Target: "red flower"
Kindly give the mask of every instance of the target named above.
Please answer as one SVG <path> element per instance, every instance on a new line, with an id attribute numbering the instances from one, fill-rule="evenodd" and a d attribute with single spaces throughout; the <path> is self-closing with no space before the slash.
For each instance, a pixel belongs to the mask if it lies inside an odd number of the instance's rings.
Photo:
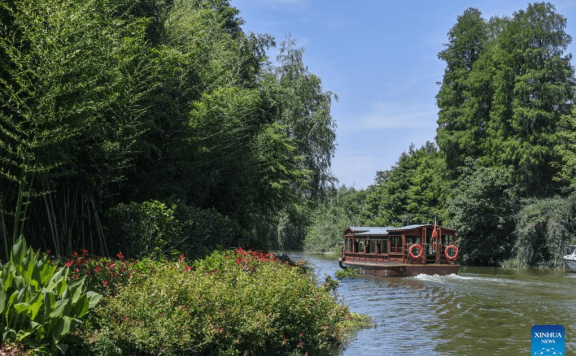
<path id="1" fill-rule="evenodd" d="M 119 259 L 123 259 L 124 257 L 124 256 L 120 251 L 117 255 L 117 256 Z"/>
<path id="2" fill-rule="evenodd" d="M 89 251 L 84 249 L 80 251 L 84 252 L 83 253 L 83 254 L 87 254 L 88 252 Z"/>
<path id="3" fill-rule="evenodd" d="M 103 283 L 105 287 L 107 287 L 109 283 L 108 280 L 105 280 Z"/>
<path id="4" fill-rule="evenodd" d="M 74 261 L 72 260 L 69 261 L 65 263 L 66 267 L 71 267 L 73 265 Z"/>
<path id="5" fill-rule="evenodd" d="M 179 262 L 184 262 L 185 260 L 185 256 L 182 254 L 181 253 L 179 260 L 181 261 Z"/>
<path id="6" fill-rule="evenodd" d="M 99 272 L 101 269 L 101 267 L 100 266 L 96 266 L 94 269 L 95 272 Z"/>
<path id="7" fill-rule="evenodd" d="M 186 266 L 185 269 L 185 271 L 189 271 L 193 269 L 193 267 L 191 266 Z"/>
<path id="8" fill-rule="evenodd" d="M 76 252 L 72 253 L 74 254 L 74 257 L 78 257 L 78 253 Z"/>

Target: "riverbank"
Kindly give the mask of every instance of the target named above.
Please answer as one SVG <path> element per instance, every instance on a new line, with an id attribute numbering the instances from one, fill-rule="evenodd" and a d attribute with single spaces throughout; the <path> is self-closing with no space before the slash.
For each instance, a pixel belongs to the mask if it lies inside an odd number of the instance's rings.
<path id="1" fill-rule="evenodd" d="M 144 276 L 134 276 L 133 282 L 121 289 L 117 295 L 105 301 L 95 315 L 101 327 L 93 332 L 96 336 L 90 348 L 96 350 L 117 348 L 127 355 L 145 351 L 154 354 L 186 354 L 188 349 L 197 354 L 230 355 L 244 354 L 267 355 L 315 355 L 330 354 L 342 347 L 349 332 L 366 324 L 367 318 L 350 312 L 347 307 L 339 303 L 333 292 L 335 285 L 331 279 L 320 285 L 316 275 L 302 263 L 260 252 L 238 249 L 234 251 L 217 251 L 201 260 L 187 264 L 185 260 L 152 266 Z"/>
<path id="2" fill-rule="evenodd" d="M 92 258 L 86 251 L 68 259 L 56 260 L 54 263 L 69 271 L 70 282 L 85 279 L 87 287 L 100 293 L 104 296 L 96 309 L 84 318 L 84 323 L 69 337 L 61 342 L 69 347 L 68 354 L 81 355 L 105 355 L 109 356 L 129 354 L 168 355 L 200 354 L 205 355 L 332 355 L 342 349 L 354 331 L 372 325 L 368 317 L 352 312 L 337 299 L 335 292 L 338 282 L 329 278 L 321 282 L 312 269 L 303 262 L 296 262 L 287 257 L 240 249 L 217 251 L 199 260 L 189 261 L 183 256 L 176 262 L 149 260 L 127 261 L 121 253 L 117 258 Z M 43 354 L 48 348 L 37 349 L 32 346 L 39 340 L 29 339 L 23 344 L 14 344 L 14 354 Z"/>

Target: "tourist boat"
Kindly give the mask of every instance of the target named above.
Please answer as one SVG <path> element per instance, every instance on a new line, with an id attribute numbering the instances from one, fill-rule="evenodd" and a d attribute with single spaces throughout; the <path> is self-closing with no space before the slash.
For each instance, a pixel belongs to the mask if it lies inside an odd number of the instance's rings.
<path id="1" fill-rule="evenodd" d="M 357 269 L 359 273 L 387 277 L 394 277 L 415 276 L 420 274 L 433 275 L 441 275 L 458 274 L 459 266 L 456 262 L 458 255 L 458 249 L 456 245 L 456 230 L 430 224 L 424 224 L 399 227 L 349 227 L 345 229 L 343 245 L 340 260 L 340 267 Z"/>
<path id="2" fill-rule="evenodd" d="M 566 252 L 567 253 L 564 257 L 564 260 L 570 271 L 575 272 L 576 272 L 576 245 L 569 245 Z"/>

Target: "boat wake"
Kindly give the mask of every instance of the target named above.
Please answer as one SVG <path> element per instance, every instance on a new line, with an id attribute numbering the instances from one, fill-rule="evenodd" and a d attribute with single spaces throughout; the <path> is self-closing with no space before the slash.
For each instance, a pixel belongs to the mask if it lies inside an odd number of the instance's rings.
<path id="1" fill-rule="evenodd" d="M 475 277 L 470 277 L 462 276 L 454 274 L 444 275 L 434 275 L 420 274 L 414 277 L 414 278 L 421 281 L 427 281 L 442 282 L 450 280 L 469 280 L 478 279 Z"/>

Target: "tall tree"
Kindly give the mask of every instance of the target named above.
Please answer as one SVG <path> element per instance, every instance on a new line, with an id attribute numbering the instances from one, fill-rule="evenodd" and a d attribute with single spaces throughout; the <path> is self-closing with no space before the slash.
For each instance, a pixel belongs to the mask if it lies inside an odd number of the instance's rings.
<path id="1" fill-rule="evenodd" d="M 574 91 L 574 71 L 570 62 L 572 56 L 563 54 L 571 40 L 571 36 L 565 32 L 566 18 L 554 12 L 555 8 L 549 3 L 536 3 L 529 5 L 527 9 L 516 12 L 512 20 L 498 36 L 493 56 L 496 70 L 494 78 L 494 96 L 488 131 L 489 140 L 486 145 L 488 164 L 499 166 L 514 166 L 513 180 L 520 194 L 531 196 L 543 196 L 553 194 L 556 189 L 553 183 L 553 177 L 558 173 L 551 163 L 560 160 L 554 148 L 558 143 L 559 124 L 562 116 L 570 113 Z"/>
<path id="2" fill-rule="evenodd" d="M 297 144 L 295 153 L 303 157 L 302 167 L 312 172 L 309 186 L 311 190 L 305 193 L 313 199 L 319 198 L 323 190 L 329 186 L 334 180 L 330 170 L 331 160 L 335 152 L 336 124 L 331 115 L 330 108 L 333 97 L 338 98 L 331 92 L 323 90 L 320 78 L 309 72 L 303 61 L 304 48 L 295 48 L 296 42 L 289 37 L 280 44 L 280 52 L 277 59 L 280 65 L 276 67 L 269 67 L 262 77 L 262 83 L 266 100 L 274 122 L 285 126 L 289 137 L 293 138 Z"/>
<path id="3" fill-rule="evenodd" d="M 484 72 L 474 71 L 476 63 L 483 54 L 489 40 L 489 28 L 478 9 L 469 8 L 458 18 L 457 22 L 448 33 L 448 42 L 445 49 L 438 54 L 438 58 L 446 62 L 446 68 L 440 90 L 436 97 L 439 111 L 437 135 L 436 139 L 439 146 L 446 156 L 449 171 L 453 179 L 459 175 L 458 167 L 462 167 L 466 157 L 477 157 L 481 154 L 480 150 L 482 138 L 485 132 L 485 123 L 488 119 L 484 98 L 490 91 L 489 81 L 484 76 Z"/>

